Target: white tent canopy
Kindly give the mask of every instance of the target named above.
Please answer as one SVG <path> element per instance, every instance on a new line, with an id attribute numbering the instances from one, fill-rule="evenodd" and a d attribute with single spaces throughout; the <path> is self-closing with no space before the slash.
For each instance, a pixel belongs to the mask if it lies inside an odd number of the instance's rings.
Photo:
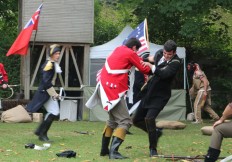
<path id="1" fill-rule="evenodd" d="M 123 30 L 117 37 L 106 43 L 102 45 L 96 46 L 90 48 L 90 58 L 93 59 L 104 59 L 118 46 L 122 45 L 122 43 L 126 38 L 133 30 L 128 24 Z M 149 50 L 151 54 L 155 54 L 158 50 L 163 48 L 163 45 L 158 45 L 150 42 L 149 45 Z M 185 52 L 185 48 L 183 47 L 177 47 L 177 55 L 181 58 L 185 58 L 186 56 Z"/>

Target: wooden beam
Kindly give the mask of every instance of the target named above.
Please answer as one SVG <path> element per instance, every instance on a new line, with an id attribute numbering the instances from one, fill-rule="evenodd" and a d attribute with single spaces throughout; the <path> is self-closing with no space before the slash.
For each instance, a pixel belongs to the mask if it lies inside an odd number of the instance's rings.
<path id="1" fill-rule="evenodd" d="M 24 91 L 25 99 L 30 99 L 30 85 L 29 87 L 30 83 L 30 48 L 28 48 L 27 55 L 22 57 L 24 57 L 24 77 L 23 75 L 24 81 Z"/>
<path id="2" fill-rule="evenodd" d="M 68 87 L 68 83 L 69 77 L 68 78 L 69 74 L 69 48 L 72 48 L 69 46 L 67 46 L 65 52 L 65 70 L 64 68 L 65 72 L 65 87 L 64 88 Z"/>
<path id="3" fill-rule="evenodd" d="M 77 61 L 76 61 L 72 47 L 71 46 L 70 50 L 73 61 L 77 74 L 79 81 L 80 85 L 83 85 L 83 82 L 80 74 L 79 69 L 77 65 Z"/>
<path id="4" fill-rule="evenodd" d="M 64 54 L 65 48 L 65 46 L 63 46 L 61 50 L 60 57 L 58 61 L 59 65 Z M 60 82 L 61 82 L 61 86 L 64 87 L 65 85 L 62 77 L 61 74 L 58 74 Z M 63 70 L 62 69 L 62 71 L 63 71 Z"/>
<path id="5" fill-rule="evenodd" d="M 40 54 L 39 60 L 38 61 L 34 72 L 33 75 L 30 86 L 31 88 L 34 84 L 35 78 L 38 72 L 38 70 L 39 68 L 43 57 L 46 49 L 46 46 L 44 45 Z"/>
<path id="6" fill-rule="evenodd" d="M 90 68 L 89 64 L 90 66 L 90 55 L 89 57 L 90 53 L 90 47 L 89 45 L 85 45 L 84 50 L 84 59 L 83 70 L 83 74 L 86 74 L 84 75 L 83 75 L 83 79 L 84 85 L 89 85 L 90 71 L 89 66 Z"/>

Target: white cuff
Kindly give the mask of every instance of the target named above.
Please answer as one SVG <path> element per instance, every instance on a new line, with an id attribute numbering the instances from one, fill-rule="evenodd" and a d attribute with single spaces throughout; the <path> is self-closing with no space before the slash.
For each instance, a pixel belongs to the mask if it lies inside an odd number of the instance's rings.
<path id="1" fill-rule="evenodd" d="M 154 73 L 156 69 L 156 66 L 154 65 L 152 65 L 152 70 L 151 68 L 152 72 L 153 73 Z"/>

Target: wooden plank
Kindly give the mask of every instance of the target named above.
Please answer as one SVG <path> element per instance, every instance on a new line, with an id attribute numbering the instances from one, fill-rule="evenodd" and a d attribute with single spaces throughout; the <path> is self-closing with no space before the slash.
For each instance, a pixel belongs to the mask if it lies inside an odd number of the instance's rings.
<path id="1" fill-rule="evenodd" d="M 64 88 L 65 90 L 66 91 L 82 91 L 84 90 L 79 88 L 81 87 L 68 87 Z M 31 89 L 29 90 L 36 90 L 39 88 L 34 86 L 29 88 Z M 59 90 L 59 87 L 55 87 L 54 86 L 55 90 Z"/>
<path id="2" fill-rule="evenodd" d="M 24 67 L 24 80 L 25 78 L 24 85 L 24 91 L 25 99 L 30 99 L 30 86 L 29 88 L 30 82 L 30 48 L 28 48 L 27 55 L 22 57 L 24 57 L 24 64 L 25 62 Z"/>
<path id="3" fill-rule="evenodd" d="M 70 48 L 70 50 L 73 61 L 77 74 L 79 81 L 80 85 L 83 85 L 83 82 L 80 74 L 79 69 L 77 65 L 77 62 L 75 58 L 74 53 L 72 48 Z"/>
<path id="4" fill-rule="evenodd" d="M 43 6 L 40 17 L 37 36 L 36 40 L 40 42 L 52 42 L 56 43 L 58 39 L 60 42 L 68 42 L 89 43 L 93 43 L 94 25 L 94 0 L 70 0 L 60 1 L 50 0 L 48 1 L 43 1 Z M 39 6 L 41 4 L 41 0 L 23 0 L 21 5 L 22 11 L 22 19 L 18 20 L 22 22 L 23 27 L 28 21 Z M 34 31 L 31 37 L 31 41 L 33 41 L 34 35 Z"/>
<path id="5" fill-rule="evenodd" d="M 68 78 L 69 74 L 69 48 L 72 48 L 69 46 L 66 47 L 65 60 L 65 70 L 64 68 L 65 72 L 65 88 L 68 87 L 68 83 L 69 77 Z"/>
<path id="6" fill-rule="evenodd" d="M 65 51 L 65 46 L 63 46 L 61 50 L 60 57 L 58 61 L 59 65 L 60 63 Z M 65 85 L 61 74 L 58 74 L 59 79 L 63 88 Z M 63 70 L 62 69 L 62 71 L 63 71 Z"/>
<path id="7" fill-rule="evenodd" d="M 90 65 L 89 67 L 90 63 L 90 46 L 86 44 L 84 48 L 84 62 L 83 67 L 84 65 L 83 69 L 84 67 L 83 72 L 83 74 L 86 74 L 84 75 L 83 76 L 83 80 L 84 85 L 89 85 L 90 71 Z"/>

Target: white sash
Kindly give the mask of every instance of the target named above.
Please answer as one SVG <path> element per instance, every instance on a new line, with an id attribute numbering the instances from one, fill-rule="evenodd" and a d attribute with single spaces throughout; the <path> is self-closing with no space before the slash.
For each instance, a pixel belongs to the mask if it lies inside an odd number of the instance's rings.
<path id="1" fill-rule="evenodd" d="M 107 72 L 111 74 L 119 74 L 128 73 L 129 71 L 129 69 L 125 69 L 115 70 L 110 69 L 109 65 L 106 59 L 105 65 Z"/>

